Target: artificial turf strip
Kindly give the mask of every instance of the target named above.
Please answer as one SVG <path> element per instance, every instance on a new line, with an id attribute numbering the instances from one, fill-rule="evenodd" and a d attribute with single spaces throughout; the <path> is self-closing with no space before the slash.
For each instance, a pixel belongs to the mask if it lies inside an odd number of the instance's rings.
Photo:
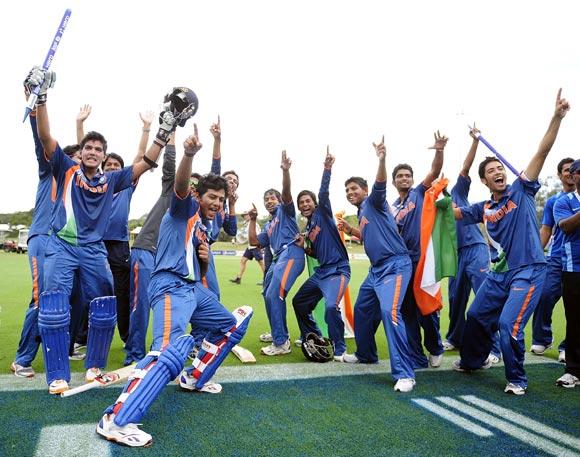
<path id="1" fill-rule="evenodd" d="M 580 437 L 580 389 L 555 388 L 554 381 L 561 374 L 562 365 L 549 363 L 526 366 L 530 380 L 529 393 L 520 398 L 503 394 L 504 378 L 503 368 L 496 368 L 468 375 L 448 371 L 426 370 L 417 373 L 417 388 L 410 394 L 395 394 L 392 389 L 393 383 L 389 373 L 269 382 L 227 383 L 222 395 L 203 395 L 180 392 L 175 386 L 167 387 L 144 419 L 143 428 L 154 436 L 153 449 L 132 449 L 111 445 L 111 455 L 181 455 L 188 452 L 197 455 L 281 456 L 312 455 L 338 456 L 413 455 L 433 456 L 546 455 L 534 447 L 514 439 L 497 429 L 480 424 L 495 433 L 491 438 L 480 438 L 455 426 L 415 405 L 411 400 L 419 398 L 432 400 L 439 395 L 458 398 L 463 395 L 474 395 L 576 437 Z M 50 397 L 43 391 L 0 392 L 0 408 L 3 426 L 0 430 L 0 455 L 34 455 L 41 429 L 48 426 L 68 424 L 96 424 L 104 408 L 117 397 L 119 388 L 93 391 L 66 399 Z M 102 445 L 95 434 L 87 433 L 87 443 L 83 455 L 90 455 L 91 443 Z"/>

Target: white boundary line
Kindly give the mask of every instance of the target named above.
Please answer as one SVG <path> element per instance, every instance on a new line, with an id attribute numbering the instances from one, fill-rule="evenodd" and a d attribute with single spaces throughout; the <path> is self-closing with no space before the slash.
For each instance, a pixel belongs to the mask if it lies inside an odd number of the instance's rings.
<path id="1" fill-rule="evenodd" d="M 412 399 L 413 402 L 446 420 L 480 437 L 488 437 L 493 436 L 493 433 L 489 430 L 482 427 L 469 420 L 458 415 L 428 400 L 418 398 L 420 399 Z"/>
<path id="2" fill-rule="evenodd" d="M 110 446 L 108 441 L 98 438 L 95 433 L 96 423 L 72 424 L 56 426 L 48 426 L 41 429 L 34 456 L 43 457 L 81 456 L 86 457 L 106 457 L 112 455 Z M 90 438 L 94 435 L 94 439 Z"/>

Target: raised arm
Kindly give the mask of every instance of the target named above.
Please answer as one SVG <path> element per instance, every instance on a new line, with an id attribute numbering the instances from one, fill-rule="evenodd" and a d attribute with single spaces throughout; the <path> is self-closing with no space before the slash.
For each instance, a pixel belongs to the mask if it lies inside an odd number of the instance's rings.
<path id="1" fill-rule="evenodd" d="M 282 152 L 281 164 L 281 168 L 283 173 L 282 186 L 282 191 L 281 195 L 283 203 L 292 203 L 290 172 L 289 171 L 292 163 L 291 159 L 288 158 L 285 149 Z"/>
<path id="2" fill-rule="evenodd" d="M 562 120 L 570 108 L 570 106 L 567 100 L 561 97 L 562 88 L 558 90 L 555 107 L 555 110 L 549 125 L 548 129 L 540 143 L 538 150 L 533 156 L 524 172 L 527 178 L 532 181 L 537 180 L 542 169 L 545 161 L 556 139 L 560 126 Z"/>
<path id="3" fill-rule="evenodd" d="M 211 172 L 217 175 L 221 175 L 221 125 L 220 116 L 218 115 L 217 123 L 212 124 L 210 128 L 210 132 L 214 139 L 212 157 L 212 163 Z"/>
<path id="4" fill-rule="evenodd" d="M 175 179 L 175 191 L 178 196 L 182 198 L 186 197 L 190 190 L 190 180 L 192 168 L 192 160 L 196 153 L 201 149 L 202 145 L 199 140 L 197 125 L 194 123 L 194 133 L 185 140 L 184 145 L 184 154 L 177 169 Z"/>
<path id="5" fill-rule="evenodd" d="M 386 182 L 387 177 L 386 168 L 386 148 L 384 142 L 384 135 L 383 135 L 380 143 L 376 145 L 373 141 L 373 146 L 375 150 L 376 154 L 378 158 L 378 166 L 376 178 L 376 182 Z"/>
<path id="6" fill-rule="evenodd" d="M 134 159 L 133 163 L 138 162 L 143 156 L 146 152 L 147 144 L 149 139 L 149 135 L 154 115 L 152 111 L 147 111 L 144 113 L 139 113 L 139 116 L 142 122 L 142 129 L 141 133 L 138 147 L 138 151 Z"/>
<path id="7" fill-rule="evenodd" d="M 48 89 L 52 87 L 56 79 L 56 75 L 52 72 L 43 70 L 36 65 L 29 73 L 24 82 L 24 86 L 30 94 L 35 87 L 40 86 L 36 107 L 37 117 L 37 132 L 41 143 L 45 151 L 46 158 L 50 160 L 54 152 L 57 143 L 55 139 L 51 136 L 49 119 L 46 106 L 47 94 Z"/>
<path id="8" fill-rule="evenodd" d="M 431 169 L 423 181 L 423 185 L 426 187 L 431 187 L 431 183 L 440 175 L 443 165 L 444 157 L 444 149 L 447 143 L 448 139 L 445 135 L 442 136 L 439 131 L 434 133 L 435 143 L 429 149 L 435 150 L 434 158 L 432 162 Z"/>
<path id="9" fill-rule="evenodd" d="M 327 144 L 326 154 L 324 162 L 324 168 L 322 177 L 321 184 L 318 196 L 319 201 L 319 205 L 323 207 L 326 206 L 328 210 L 332 212 L 330 205 L 329 192 L 329 188 L 331 176 L 332 167 L 335 161 L 335 157 L 329 152 L 329 147 Z"/>
<path id="10" fill-rule="evenodd" d="M 77 143 L 80 144 L 85 135 L 84 130 L 84 121 L 90 116 L 92 109 L 91 105 L 85 104 L 80 109 L 77 115 L 76 120 L 76 131 Z"/>
<path id="11" fill-rule="evenodd" d="M 470 137 L 471 135 L 473 141 L 466 157 L 464 161 L 463 166 L 460 172 L 460 175 L 466 178 L 469 177 L 469 173 L 474 160 L 475 156 L 479 143 L 479 139 L 476 133 L 480 133 L 476 127 L 474 122 L 474 125 L 470 132 Z"/>

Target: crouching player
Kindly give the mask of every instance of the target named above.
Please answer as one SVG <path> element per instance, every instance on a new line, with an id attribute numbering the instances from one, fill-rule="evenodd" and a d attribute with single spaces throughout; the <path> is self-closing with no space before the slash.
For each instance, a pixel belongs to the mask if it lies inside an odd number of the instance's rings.
<path id="1" fill-rule="evenodd" d="M 175 188 L 168 211 L 161 223 L 155 266 L 149 289 L 150 302 L 153 313 L 153 339 L 152 350 L 137 365 L 122 393 L 113 405 L 109 406 L 95 430 L 108 440 L 135 447 L 147 446 L 152 443 L 152 436 L 136 427 L 167 383 L 179 375 L 179 383 L 182 388 L 191 391 L 218 393 L 222 390 L 220 385 L 209 381 L 232 347 L 240 341 L 245 333 L 253 311 L 248 305 L 237 309 L 232 314 L 220 303 L 212 292 L 203 286 L 200 280 L 209 263 L 209 249 L 207 241 L 207 232 L 201 218 L 211 219 L 222 209 L 227 191 L 227 183 L 224 178 L 213 175 L 201 179 L 197 186 L 199 200 L 193 199 L 189 185 L 192 159 L 201 147 L 195 126 L 195 133 L 186 140 L 184 155 L 176 173 Z M 194 344 L 194 338 L 185 331 L 190 319 L 208 331 L 197 356 L 190 367 L 183 370 L 186 359 Z"/>
<path id="2" fill-rule="evenodd" d="M 368 275 L 360 287 L 354 310 L 355 337 L 357 346 L 356 354 L 343 357 L 343 361 L 349 363 L 377 363 L 378 359 L 375 333 L 382 319 L 388 342 L 392 375 L 396 382 L 393 390 L 401 392 L 410 392 L 416 383 L 407 336 L 406 327 L 401 314 L 401 304 L 412 274 L 412 265 L 407 248 L 400 234 L 386 199 L 386 150 L 383 138 L 380 144 L 374 145 L 379 161 L 375 184 L 369 196 L 367 182 L 361 177 L 351 177 L 345 183 L 346 196 L 349 202 L 358 207 L 359 228 L 353 228 L 343 219 L 339 219 L 339 228 L 350 235 L 354 235 L 363 240 L 365 251 L 371 263 Z"/>

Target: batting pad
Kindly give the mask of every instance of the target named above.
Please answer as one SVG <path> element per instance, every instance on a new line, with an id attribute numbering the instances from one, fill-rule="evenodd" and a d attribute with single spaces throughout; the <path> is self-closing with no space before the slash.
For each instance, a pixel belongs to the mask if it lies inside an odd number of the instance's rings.
<path id="1" fill-rule="evenodd" d="M 105 413 L 116 413 L 114 423 L 121 426 L 131 423 L 139 423 L 151 405 L 159 395 L 167 383 L 176 377 L 181 371 L 194 344 L 194 339 L 189 335 L 183 335 L 170 344 L 160 353 L 151 353 L 138 363 L 126 386 L 114 406 L 107 409 Z"/>
<path id="2" fill-rule="evenodd" d="M 232 348 L 241 341 L 247 330 L 251 318 L 253 314 L 253 309 L 249 306 L 243 306 L 234 310 L 232 313 L 236 320 L 236 325 L 229 330 L 217 343 L 213 344 L 204 339 L 200 350 L 191 367 L 187 369 L 188 374 L 195 377 L 197 381 L 195 385 L 196 389 L 201 389 L 212 377 Z"/>
<path id="3" fill-rule="evenodd" d="M 68 355 L 70 340 L 69 328 L 70 320 L 70 308 L 68 296 L 60 291 L 46 291 L 41 294 L 39 298 L 39 303 L 38 326 L 42 341 L 42 346 L 46 370 L 46 376 L 48 385 L 55 380 L 61 379 L 70 382 L 70 369 Z"/>
<path id="4" fill-rule="evenodd" d="M 87 346 L 87 356 L 85 362 L 85 368 L 103 368 L 106 366 L 108 355 L 115 329 L 116 321 L 116 296 L 97 297 L 91 301 L 89 311 L 89 326 Z"/>

